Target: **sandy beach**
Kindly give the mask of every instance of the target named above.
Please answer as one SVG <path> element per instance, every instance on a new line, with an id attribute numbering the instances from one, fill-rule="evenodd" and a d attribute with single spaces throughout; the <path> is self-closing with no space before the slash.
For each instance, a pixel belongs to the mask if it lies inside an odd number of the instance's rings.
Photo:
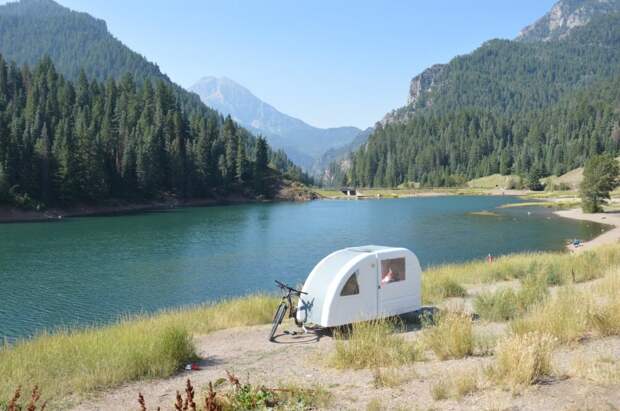
<path id="1" fill-rule="evenodd" d="M 575 208 L 576 209 L 562 210 L 555 211 L 554 214 L 561 217 L 594 222 L 609 225 L 613 227 L 612 229 L 603 233 L 592 240 L 584 242 L 578 247 L 573 246 L 572 244 L 567 246 L 568 249 L 575 252 L 580 252 L 591 249 L 597 246 L 607 244 L 617 244 L 620 240 L 620 212 L 614 212 L 587 214 L 583 213 L 581 209 Z"/>

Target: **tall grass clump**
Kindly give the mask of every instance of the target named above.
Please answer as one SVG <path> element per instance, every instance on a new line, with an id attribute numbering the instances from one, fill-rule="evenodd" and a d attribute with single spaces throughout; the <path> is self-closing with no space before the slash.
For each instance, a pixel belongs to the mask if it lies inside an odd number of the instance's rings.
<path id="1" fill-rule="evenodd" d="M 607 276 L 591 290 L 595 303 L 589 314 L 589 322 L 593 331 L 603 336 L 620 335 L 620 269 L 616 269 L 608 272 Z"/>
<path id="2" fill-rule="evenodd" d="M 337 331 L 334 336 L 336 340 L 335 350 L 328 360 L 328 364 L 336 368 L 350 368 L 354 369 L 371 368 L 379 368 L 397 366 L 408 364 L 420 359 L 422 354 L 418 345 L 414 342 L 407 341 L 401 336 L 394 334 L 402 326 L 397 320 L 389 319 L 381 319 L 366 322 L 354 323 L 349 331 Z"/>
<path id="3" fill-rule="evenodd" d="M 504 288 L 491 292 L 483 292 L 476 296 L 473 302 L 475 311 L 479 314 L 481 318 L 491 321 L 505 321 L 513 319 L 524 314 L 533 306 L 543 301 L 548 295 L 548 289 L 545 280 L 531 276 L 522 280 L 521 286 L 517 291 L 510 288 Z"/>
<path id="4" fill-rule="evenodd" d="M 588 316 L 591 305 L 591 301 L 588 296 L 572 287 L 560 289 L 556 297 L 544 304 L 536 307 L 527 315 L 522 318 L 513 321 L 510 327 L 512 332 L 518 335 L 523 335 L 534 332 L 544 332 L 556 337 L 559 341 L 564 343 L 577 340 L 583 336 L 588 329 Z"/>
<path id="5" fill-rule="evenodd" d="M 551 355 L 556 342 L 554 337 L 548 334 L 535 332 L 522 335 L 513 335 L 501 340 L 496 348 L 494 364 L 489 369 L 489 376 L 494 381 L 514 389 L 533 384 L 543 378 L 552 374 Z"/>
<path id="6" fill-rule="evenodd" d="M 447 298 L 460 297 L 465 297 L 467 293 L 464 287 L 460 284 L 455 279 L 447 277 L 439 277 L 441 276 L 434 277 L 431 275 L 427 276 L 425 275 L 422 285 L 422 298 L 424 304 L 438 303 Z"/>
<path id="7" fill-rule="evenodd" d="M 8 398 L 16 386 L 37 384 L 49 399 L 53 401 L 71 394 L 78 394 L 116 386 L 128 382 L 146 378 L 158 378 L 170 376 L 188 362 L 196 358 L 192 335 L 206 333 L 224 328 L 270 322 L 278 301 L 276 297 L 259 295 L 186 309 L 171 310 L 150 316 L 129 317 L 107 326 L 73 330 L 61 330 L 51 333 L 43 333 L 31 339 L 0 346 L 0 398 Z"/>
<path id="8" fill-rule="evenodd" d="M 473 325 L 471 316 L 462 312 L 452 311 L 444 311 L 436 315 L 434 319 L 426 324 L 426 328 L 423 332 L 423 340 L 425 347 L 433 351 L 440 360 L 451 359 L 459 359 L 471 355 L 474 350 L 474 340 Z"/>

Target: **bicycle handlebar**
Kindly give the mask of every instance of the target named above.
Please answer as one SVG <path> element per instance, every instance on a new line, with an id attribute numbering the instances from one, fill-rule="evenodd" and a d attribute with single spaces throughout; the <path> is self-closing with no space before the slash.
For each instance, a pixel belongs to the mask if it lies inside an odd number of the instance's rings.
<path id="1" fill-rule="evenodd" d="M 293 288 L 285 284 L 280 282 L 277 280 L 275 280 L 275 283 L 282 289 L 286 289 L 298 295 L 304 294 L 307 295 L 307 293 Z"/>

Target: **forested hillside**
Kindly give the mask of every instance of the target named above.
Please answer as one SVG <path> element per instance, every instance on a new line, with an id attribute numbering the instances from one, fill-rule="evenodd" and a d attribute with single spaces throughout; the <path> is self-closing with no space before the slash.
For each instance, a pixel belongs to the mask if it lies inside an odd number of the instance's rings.
<path id="1" fill-rule="evenodd" d="M 441 70 L 431 88 L 415 98 L 415 104 L 401 109 L 393 115 L 396 120 L 376 129 L 366 145 L 359 149 L 343 167 L 332 166 L 332 173 L 339 174 L 343 182 L 366 186 L 392 186 L 411 181 L 433 186 L 462 184 L 466 180 L 498 172 L 525 174 L 536 172 L 543 175 L 558 174 L 581 165 L 588 156 L 605 151 L 615 154 L 618 148 L 618 127 L 620 55 L 620 14 L 610 14 L 593 18 L 590 23 L 573 31 L 561 40 L 528 43 L 504 40 L 491 40 L 469 55 L 457 57 Z"/>
<path id="2" fill-rule="evenodd" d="M 197 95 L 186 91 L 171 81 L 157 66 L 128 48 L 108 32 L 105 22 L 61 6 L 52 0 L 22 0 L 0 6 L 0 52 L 2 56 L 3 87 L 0 91 L 0 201 L 47 205 L 60 203 L 64 205 L 110 198 L 152 198 L 168 194 L 183 197 L 206 196 L 242 190 L 252 187 L 252 172 L 256 145 L 266 145 L 229 119 L 225 119 L 202 103 Z M 266 147 L 268 161 L 273 168 L 295 180 L 308 181 L 306 175 L 281 152 Z M 235 167 L 248 168 L 239 175 Z M 237 157 L 248 160 L 237 163 Z"/>
<path id="3" fill-rule="evenodd" d="M 82 69 L 89 77 L 103 82 L 110 77 L 117 79 L 127 73 L 132 74 L 136 79 L 141 80 L 146 77 L 155 77 L 170 81 L 168 77 L 161 73 L 158 67 L 127 47 L 108 32 L 106 24 L 103 20 L 93 18 L 90 14 L 73 11 L 58 4 L 51 0 L 23 0 L 0 6 L 0 51 L 7 61 L 15 61 L 19 64 L 36 65 L 44 55 L 50 56 L 58 71 L 69 79 L 76 79 Z"/>
<path id="4" fill-rule="evenodd" d="M 272 173 L 269 168 L 269 150 L 263 138 L 256 139 L 228 118 L 224 119 L 211 110 L 187 112 L 180 107 L 172 86 L 163 80 L 152 81 L 148 79 L 138 84 L 130 73 L 125 75 L 118 81 L 109 80 L 104 83 L 89 79 L 82 73 L 74 83 L 57 72 L 50 58 L 43 59 L 33 70 L 8 64 L 0 56 L 0 202 L 32 207 L 93 202 L 109 198 L 146 199 L 174 196 L 179 198 L 200 197 L 237 192 L 268 195 L 267 177 Z M 271 159 L 281 167 L 288 167 L 287 159 L 275 154 Z"/>

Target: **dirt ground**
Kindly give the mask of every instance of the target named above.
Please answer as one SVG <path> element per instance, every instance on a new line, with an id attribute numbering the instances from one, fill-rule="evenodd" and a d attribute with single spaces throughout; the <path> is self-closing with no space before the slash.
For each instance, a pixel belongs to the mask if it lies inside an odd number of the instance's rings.
<path id="1" fill-rule="evenodd" d="M 200 371 L 185 371 L 169 379 L 132 383 L 113 390 L 102 392 L 75 407 L 74 411 L 111 410 L 138 410 L 137 395 L 142 392 L 150 410 L 159 406 L 164 410 L 172 409 L 176 391 L 183 390 L 185 381 L 190 378 L 201 400 L 208 383 L 226 376 L 226 370 L 235 374 L 241 381 L 273 388 L 290 384 L 308 388 L 319 386 L 331 393 L 332 399 L 328 409 L 341 410 L 365 410 L 370 402 L 381 404 L 384 410 L 575 410 L 620 410 L 620 385 L 605 385 L 583 378 L 575 377 L 572 371 L 575 361 L 620 361 L 620 337 L 590 339 L 556 350 L 553 359 L 555 377 L 516 393 L 489 384 L 484 377 L 484 368 L 491 363 L 492 357 L 474 356 L 459 360 L 439 361 L 429 354 L 427 360 L 395 369 L 403 378 L 403 382 L 392 388 L 376 388 L 372 370 L 337 370 L 327 366 L 327 359 L 334 347 L 334 340 L 329 334 L 283 335 L 283 329 L 295 329 L 289 323 L 279 329 L 275 344 L 267 341 L 269 325 L 224 330 L 195 338 L 202 360 Z M 481 386 L 479 390 L 460 399 L 433 400 L 430 387 L 447 377 L 466 370 L 475 370 L 480 373 Z M 502 335 L 507 324 L 476 321 L 474 330 L 488 334 Z M 402 334 L 406 339 L 416 339 L 421 331 L 414 326 Z M 447 302 L 471 309 L 470 297 Z M 487 287 L 478 287 L 469 291 L 472 296 Z M 514 284 L 507 282 L 501 285 L 509 286 Z"/>

